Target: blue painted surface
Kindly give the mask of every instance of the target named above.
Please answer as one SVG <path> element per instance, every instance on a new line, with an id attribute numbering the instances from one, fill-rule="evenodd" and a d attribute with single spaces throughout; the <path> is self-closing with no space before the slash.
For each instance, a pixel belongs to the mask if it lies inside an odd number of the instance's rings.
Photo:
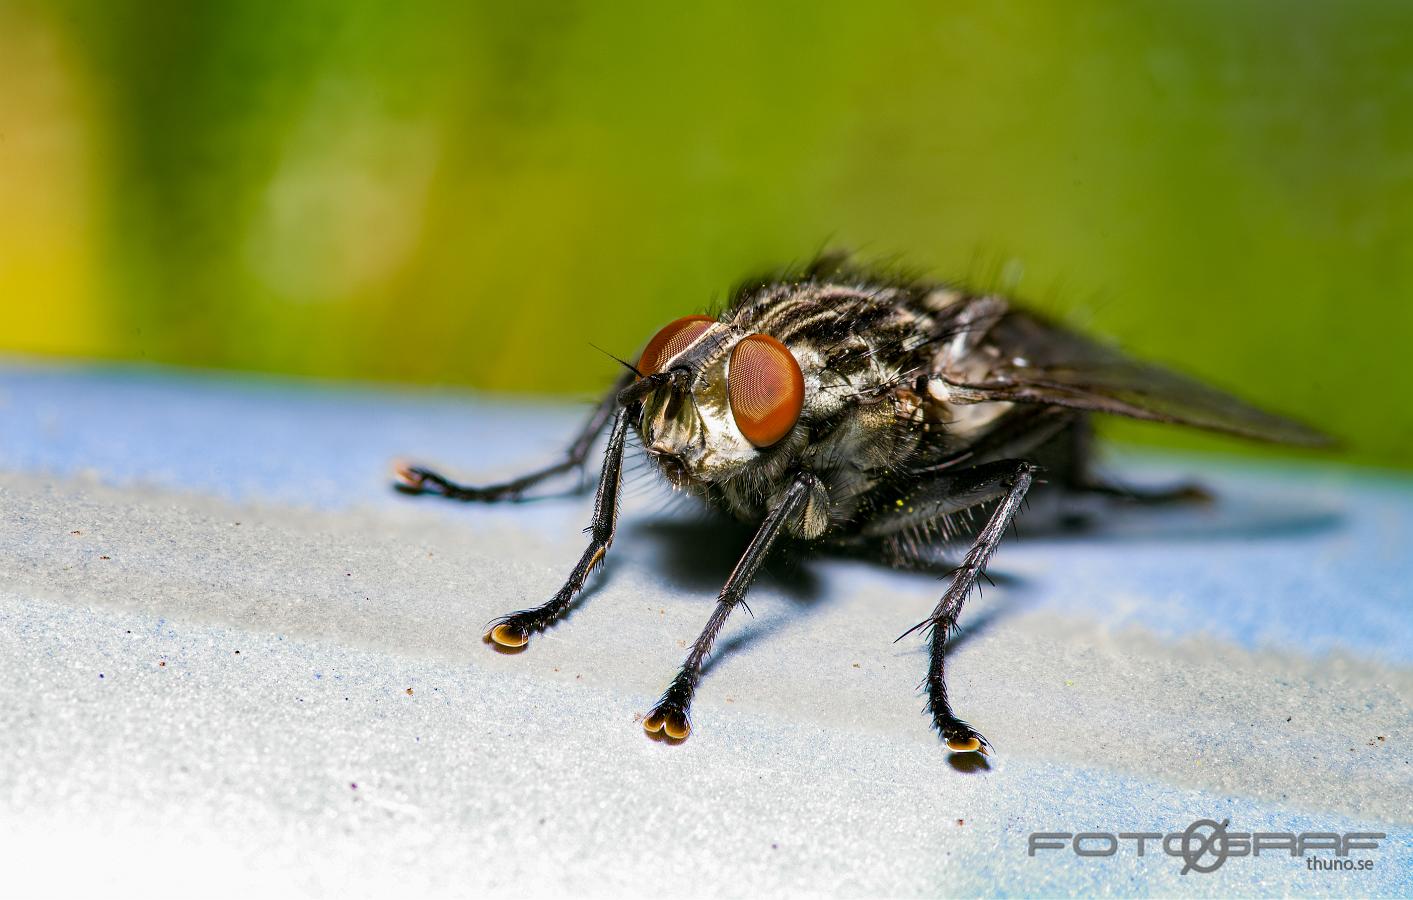
<path id="1" fill-rule="evenodd" d="M 1396 663 L 1413 662 L 1410 586 L 1413 578 L 1413 479 L 1344 468 L 1127 453 L 1110 470 L 1133 484 L 1197 480 L 1221 497 L 1218 507 L 1164 514 L 1112 511 L 1089 533 L 1074 537 L 1032 532 L 1021 519 L 1019 540 L 1002 545 L 995 568 L 1025 579 L 1024 602 L 1037 608 L 1087 611 L 1119 626 L 1136 621 L 1164 635 L 1210 634 L 1248 648 L 1277 647 L 1318 655 L 1340 649 Z M 209 493 L 233 500 L 266 500 L 324 509 L 407 503 L 389 489 L 389 461 L 399 457 L 433 462 L 468 479 L 505 476 L 554 457 L 588 410 L 533 401 L 211 376 L 177 378 L 161 370 L 13 365 L 0 365 L 0 467 L 65 474 L 93 471 L 112 483 L 143 483 Z M 461 514 L 551 530 L 559 525 L 573 499 L 554 499 L 507 509 L 477 507 Z M 640 486 L 627 491 L 642 512 L 662 503 L 651 476 L 639 473 Z M 1086 588 L 1097 581 L 1108 587 L 1100 593 Z"/>
<path id="2" fill-rule="evenodd" d="M 1330 466 L 1267 464 L 1125 453 L 1113 469 L 1139 483 L 1195 477 L 1223 498 L 1214 507 L 1165 513 L 1120 512 L 1079 536 L 1027 530 L 1003 546 L 993 567 L 1006 581 L 1009 601 L 1028 609 L 1074 614 L 1176 640 L 1206 636 L 1247 649 L 1287 652 L 1310 658 L 1344 654 L 1403 667 L 1413 660 L 1413 621 L 1408 604 L 1413 577 L 1413 484 L 1407 478 Z M 410 454 L 469 476 L 506 474 L 556 453 L 583 413 L 566 407 L 444 394 L 175 374 L 169 372 L 14 363 L 0 366 L 0 470 L 91 475 L 112 484 L 149 484 L 247 502 L 291 504 L 315 509 L 384 508 L 413 502 L 388 489 L 388 460 Z M 1193 789 L 1091 766 L 1024 756 L 1001 764 L 1004 788 L 982 802 L 972 825 L 988 836 L 970 845 L 963 867 L 940 860 L 931 890 L 1019 895 L 1059 893 L 1341 893 L 1343 884 L 1358 893 L 1407 894 L 1413 886 L 1413 834 L 1402 824 L 1303 812 L 1297 797 L 1284 805 Z M 1377 872 L 1356 881 L 1292 881 L 1289 859 L 1229 860 L 1220 879 L 1177 875 L 1177 861 L 1131 858 L 1037 862 L 1025 856 L 1026 834 L 1042 828 L 1174 831 L 1198 812 L 1218 818 L 1231 816 L 1233 829 L 1390 830 Z M 556 533 L 584 513 L 585 499 L 557 499 L 506 509 L 427 505 L 429 515 L 468 516 Z M 888 584 L 916 578 L 845 563 L 822 563 L 833 585 Z M 783 739 L 761 726 L 736 721 L 741 747 Z M 651 517 L 661 500 L 647 489 L 628 505 L 626 519 Z M 818 784 L 847 792 L 849 781 L 833 782 L 821 767 Z M 857 786 L 856 796 L 877 800 L 889 791 Z M 817 758 L 795 774 L 802 779 L 827 763 Z M 909 749 L 898 753 L 900 773 L 908 770 Z M 645 559 L 653 551 L 642 546 L 623 551 Z M 892 793 L 927 789 L 899 784 Z"/>

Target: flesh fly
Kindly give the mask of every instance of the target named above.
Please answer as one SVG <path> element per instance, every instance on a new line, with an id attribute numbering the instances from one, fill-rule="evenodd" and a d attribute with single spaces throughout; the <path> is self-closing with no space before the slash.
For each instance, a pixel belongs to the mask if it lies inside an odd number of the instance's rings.
<path id="1" fill-rule="evenodd" d="M 1329 443 L 1325 435 L 1165 369 L 1133 360 L 1108 345 L 1077 334 L 999 295 L 854 269 L 841 258 L 825 258 L 800 271 L 745 283 L 720 315 L 680 317 L 657 332 L 589 419 L 560 461 L 511 481 L 483 487 L 464 486 L 422 467 L 398 466 L 399 490 L 476 502 L 520 501 L 536 484 L 583 468 L 604 429 L 608 433 L 587 547 L 560 591 L 540 606 L 511 613 L 491 623 L 486 639 L 513 649 L 561 618 L 613 542 L 628 431 L 633 430 L 650 460 L 675 487 L 757 528 L 675 678 L 644 719 L 645 728 L 678 742 L 690 735 L 689 709 L 712 644 L 773 548 L 786 543 L 872 555 L 890 565 L 905 566 L 963 539 L 968 545 L 932 614 L 913 628 L 930 643 L 926 712 L 952 752 L 990 752 L 988 740 L 955 714 L 945 679 L 945 650 L 965 602 L 1042 470 L 1048 489 L 1162 504 L 1202 496 L 1198 488 L 1142 493 L 1096 479 L 1090 468 L 1091 414 L 1102 413 L 1179 424 L 1252 439 L 1312 446 Z"/>

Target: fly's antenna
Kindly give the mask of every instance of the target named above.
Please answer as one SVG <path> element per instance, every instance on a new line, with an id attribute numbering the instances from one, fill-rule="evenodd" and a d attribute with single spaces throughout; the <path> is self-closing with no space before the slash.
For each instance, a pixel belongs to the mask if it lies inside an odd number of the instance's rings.
<path id="1" fill-rule="evenodd" d="M 642 372 L 634 365 L 620 358 L 606 350 L 590 342 L 590 346 L 617 362 L 640 378 L 644 377 Z"/>

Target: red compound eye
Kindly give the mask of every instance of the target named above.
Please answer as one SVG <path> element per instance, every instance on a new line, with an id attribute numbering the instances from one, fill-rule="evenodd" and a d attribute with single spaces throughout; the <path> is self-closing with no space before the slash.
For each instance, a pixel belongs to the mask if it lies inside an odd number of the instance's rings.
<path id="1" fill-rule="evenodd" d="M 800 417 L 804 398 L 804 381 L 799 365 L 787 347 L 774 338 L 763 334 L 753 334 L 740 341 L 733 350 L 728 373 L 728 395 L 734 418 L 742 434 L 756 447 L 765 448 L 775 444 L 789 433 Z"/>
<path id="2" fill-rule="evenodd" d="M 661 371 L 662 367 L 702 335 L 716 320 L 710 317 L 697 315 L 679 318 L 663 328 L 649 341 L 640 358 L 637 368 L 642 375 L 650 375 Z"/>

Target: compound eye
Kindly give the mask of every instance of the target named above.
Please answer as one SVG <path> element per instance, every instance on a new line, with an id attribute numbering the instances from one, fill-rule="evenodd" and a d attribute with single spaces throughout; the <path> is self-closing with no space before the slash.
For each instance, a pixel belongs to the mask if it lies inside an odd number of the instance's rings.
<path id="1" fill-rule="evenodd" d="M 664 365 L 684 350 L 704 333 L 716 320 L 708 316 L 697 315 L 679 318 L 663 328 L 649 341 L 640 358 L 637 368 L 642 375 L 651 375 L 661 371 Z"/>
<path id="2" fill-rule="evenodd" d="M 763 334 L 753 334 L 741 340 L 732 351 L 728 373 L 728 397 L 736 423 L 744 436 L 756 447 L 765 448 L 777 443 L 789 433 L 800 417 L 804 398 L 804 381 L 799 365 L 787 347 L 774 338 Z"/>

